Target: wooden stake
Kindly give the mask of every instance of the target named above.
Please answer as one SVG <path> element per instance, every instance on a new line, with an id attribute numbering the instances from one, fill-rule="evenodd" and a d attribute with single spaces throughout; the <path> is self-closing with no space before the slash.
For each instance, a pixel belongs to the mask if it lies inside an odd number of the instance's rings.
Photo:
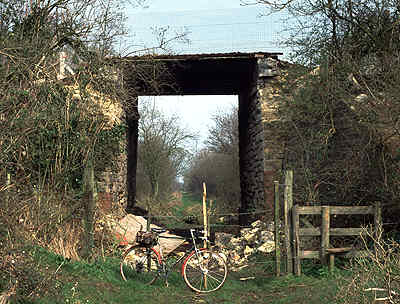
<path id="1" fill-rule="evenodd" d="M 208 237 L 207 233 L 208 229 L 207 221 L 207 217 L 206 198 L 206 185 L 203 181 L 203 214 L 204 232 L 204 236 L 207 237 Z M 204 273 L 203 275 L 205 287 L 207 290 L 207 275 Z M 207 244 L 208 245 L 206 240 L 204 240 L 204 248 L 207 248 Z"/>
<path id="2" fill-rule="evenodd" d="M 381 235 L 382 231 L 382 215 L 381 206 L 380 202 L 376 202 L 374 208 L 374 219 L 375 229 L 374 234 L 375 232 L 375 238 L 378 240 Z"/>
<path id="3" fill-rule="evenodd" d="M 332 272 L 333 272 L 335 263 L 334 261 L 335 255 L 332 253 L 330 253 L 329 256 L 329 271 Z"/>
<path id="4" fill-rule="evenodd" d="M 330 237 L 330 207 L 328 206 L 322 206 L 322 217 L 321 238 L 321 262 L 326 265 L 328 265 L 328 260 L 327 249 L 329 249 L 330 243 L 329 239 Z"/>
<path id="5" fill-rule="evenodd" d="M 298 209 L 297 211 L 298 206 L 296 204 L 292 209 L 292 219 L 293 239 L 293 252 L 294 270 L 294 274 L 298 276 L 301 274 L 301 265 L 300 254 L 299 225 L 299 218 Z"/>
<path id="6" fill-rule="evenodd" d="M 375 240 L 374 243 L 374 251 L 376 255 L 377 249 L 377 243 L 380 242 L 380 239 L 382 235 L 382 215 L 381 206 L 380 202 L 376 202 L 374 208 L 374 233 L 373 231 Z"/>
<path id="7" fill-rule="evenodd" d="M 7 175 L 7 187 L 11 185 L 11 175 L 8 171 L 6 175 Z"/>
<path id="8" fill-rule="evenodd" d="M 289 170 L 285 172 L 285 180 L 284 203 L 284 213 L 285 239 L 286 261 L 286 273 L 288 274 L 293 273 L 292 247 L 292 235 L 291 230 L 292 232 L 291 225 L 291 214 L 293 203 L 292 193 L 293 183 L 293 171 Z"/>
<path id="9" fill-rule="evenodd" d="M 11 183 L 11 175 L 8 171 L 6 174 L 7 176 L 6 187 L 7 185 L 6 190 L 7 188 L 6 195 L 6 209 L 4 210 L 8 210 L 9 206 L 9 201 L 10 197 L 9 192 L 10 194 L 10 188 L 9 190 Z"/>
<path id="10" fill-rule="evenodd" d="M 275 241 L 275 254 L 276 272 L 276 276 L 280 276 L 281 253 L 280 250 L 280 236 L 279 232 L 280 226 L 280 210 L 279 189 L 279 182 L 275 180 L 274 185 L 274 219 Z"/>
<path id="11" fill-rule="evenodd" d="M 204 236 L 207 237 L 208 237 L 208 232 L 207 215 L 206 198 L 206 185 L 207 184 L 203 183 L 203 218 L 204 232 Z M 204 240 L 204 248 L 207 248 L 207 242 L 208 241 Z"/>
<path id="12" fill-rule="evenodd" d="M 86 259 L 90 259 L 92 256 L 94 245 L 94 223 L 95 207 L 97 196 L 94 173 L 94 168 L 93 163 L 91 159 L 89 159 L 86 165 L 84 175 L 84 187 L 85 199 L 84 218 L 85 226 L 84 230 L 85 240 L 84 246 L 83 255 Z"/>

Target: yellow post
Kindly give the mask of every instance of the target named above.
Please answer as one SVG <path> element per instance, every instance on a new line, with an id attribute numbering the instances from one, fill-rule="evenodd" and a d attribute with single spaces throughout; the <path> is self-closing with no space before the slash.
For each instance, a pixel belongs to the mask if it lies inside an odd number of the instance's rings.
<path id="1" fill-rule="evenodd" d="M 206 185 L 203 181 L 203 216 L 204 232 L 204 236 L 207 237 L 208 237 L 208 232 L 207 217 L 206 198 Z M 205 288 L 207 288 L 207 275 L 205 272 L 203 275 Z M 204 248 L 207 248 L 207 242 L 208 241 L 204 240 Z"/>
<path id="2" fill-rule="evenodd" d="M 207 184 L 203 183 L 203 218 L 204 232 L 204 236 L 208 238 L 208 232 L 207 215 L 206 198 L 206 185 Z M 208 241 L 204 240 L 204 248 L 207 248 L 207 242 Z"/>

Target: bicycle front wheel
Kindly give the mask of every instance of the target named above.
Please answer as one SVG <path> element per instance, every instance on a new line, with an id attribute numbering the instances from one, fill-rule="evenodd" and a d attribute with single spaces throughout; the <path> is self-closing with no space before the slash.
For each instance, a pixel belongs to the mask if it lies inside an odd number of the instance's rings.
<path id="1" fill-rule="evenodd" d="M 225 260 L 217 253 L 207 249 L 203 249 L 196 254 L 194 250 L 186 259 L 183 266 L 183 274 L 185 283 L 193 290 L 200 293 L 207 293 L 215 291 L 222 287 L 226 279 L 227 273 L 227 266 Z"/>
<path id="2" fill-rule="evenodd" d="M 159 275 L 160 271 L 161 260 L 159 255 L 157 251 L 152 248 L 148 248 L 137 246 L 133 246 L 126 251 L 122 258 L 120 265 L 120 271 L 122 278 L 126 281 L 132 279 L 137 280 L 145 284 L 151 284 L 155 282 Z"/>

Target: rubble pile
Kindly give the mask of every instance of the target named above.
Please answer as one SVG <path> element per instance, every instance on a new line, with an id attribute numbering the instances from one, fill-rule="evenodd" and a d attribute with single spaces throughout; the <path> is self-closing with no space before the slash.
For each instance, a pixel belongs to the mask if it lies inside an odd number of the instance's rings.
<path id="1" fill-rule="evenodd" d="M 115 239 L 119 245 L 125 247 L 125 249 L 129 248 L 132 245 L 136 244 L 136 235 L 139 230 L 146 230 L 147 221 L 144 217 L 128 214 L 120 220 L 115 220 L 111 217 L 107 217 L 105 222 L 109 231 L 111 231 Z M 159 241 L 163 251 L 163 254 L 167 254 L 171 252 L 180 246 L 184 241 L 179 236 L 171 234 L 167 231 L 167 232 L 161 234 L 167 238 L 160 238 Z M 162 228 L 156 225 L 152 224 L 149 226 L 152 228 Z"/>
<path id="2" fill-rule="evenodd" d="M 236 237 L 231 234 L 223 233 L 216 233 L 215 240 L 216 245 L 227 258 L 228 264 L 231 270 L 236 271 L 248 264 L 249 257 L 256 253 L 267 254 L 273 252 L 275 249 L 274 234 L 274 227 L 273 223 L 268 225 L 259 220 L 252 223 L 250 228 L 243 228 L 240 232 L 240 236 Z"/>

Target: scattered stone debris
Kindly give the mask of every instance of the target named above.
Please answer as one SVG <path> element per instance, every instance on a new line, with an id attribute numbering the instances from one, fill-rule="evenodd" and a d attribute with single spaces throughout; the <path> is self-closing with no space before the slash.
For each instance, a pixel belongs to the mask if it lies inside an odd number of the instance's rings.
<path id="1" fill-rule="evenodd" d="M 241 229 L 239 236 L 227 233 L 215 233 L 215 243 L 228 265 L 231 271 L 238 271 L 248 267 L 250 257 L 255 254 L 263 254 L 267 255 L 275 250 L 274 233 L 274 227 L 273 223 L 267 224 L 259 220 L 252 223 L 251 227 Z M 128 215 L 126 217 L 117 222 L 107 221 L 110 230 L 114 232 L 121 245 L 128 245 L 124 243 L 134 243 L 134 238 L 140 227 L 145 225 L 146 221 L 143 217 Z M 160 239 L 160 242 L 167 241 L 162 245 L 164 254 L 170 252 L 176 248 L 183 242 L 182 240 Z"/>
<path id="2" fill-rule="evenodd" d="M 129 214 L 118 221 L 113 220 L 110 216 L 106 222 L 108 228 L 114 235 L 119 245 L 127 248 L 136 243 L 136 235 L 137 231 L 146 229 L 146 225 L 147 223 L 144 217 Z M 183 240 L 176 235 L 171 234 L 167 231 L 161 235 L 168 238 L 160 238 L 159 242 L 162 248 L 164 254 L 167 254 L 175 249 L 185 242 L 185 240 Z M 150 228 L 161 228 L 161 227 L 151 224 Z"/>
<path id="3" fill-rule="evenodd" d="M 226 233 L 216 233 L 215 242 L 218 247 L 227 258 L 228 265 L 232 271 L 238 271 L 248 266 L 248 261 L 249 257 L 256 253 L 267 254 L 273 252 L 275 249 L 274 234 L 274 227 L 273 223 L 267 225 L 267 224 L 259 220 L 257 220 L 251 224 L 251 228 L 243 228 L 240 232 L 240 236 L 236 237 L 234 235 Z"/>

